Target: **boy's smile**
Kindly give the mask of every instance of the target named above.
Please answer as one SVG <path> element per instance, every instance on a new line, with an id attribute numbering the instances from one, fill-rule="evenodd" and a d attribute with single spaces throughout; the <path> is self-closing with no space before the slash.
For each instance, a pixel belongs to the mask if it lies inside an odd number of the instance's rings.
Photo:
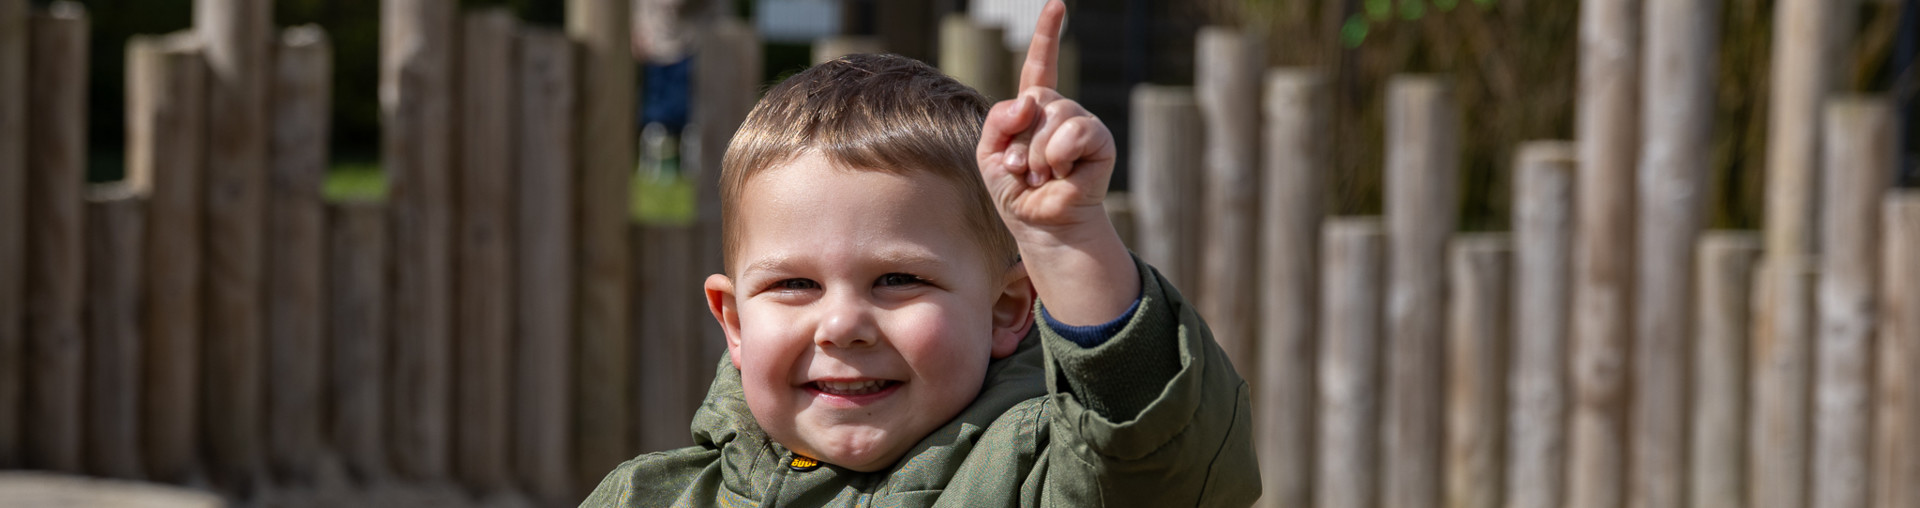
<path id="1" fill-rule="evenodd" d="M 734 279 L 715 274 L 707 283 L 709 302 L 726 330 L 732 362 L 740 369 L 747 402 L 757 422 L 773 439 L 796 452 L 857 471 L 887 469 L 919 441 L 943 425 L 973 401 L 982 386 L 989 359 L 1011 354 L 1030 324 L 1031 291 L 1022 269 L 992 262 L 964 222 L 960 194 L 954 184 L 930 175 L 905 176 L 882 171 L 845 169 L 812 152 L 753 176 L 745 185 L 738 208 L 739 243 L 728 268 Z"/>

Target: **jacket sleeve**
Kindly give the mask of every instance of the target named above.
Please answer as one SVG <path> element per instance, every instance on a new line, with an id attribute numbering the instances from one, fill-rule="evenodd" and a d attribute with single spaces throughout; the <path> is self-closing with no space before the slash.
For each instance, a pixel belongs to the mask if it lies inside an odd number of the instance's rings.
<path id="1" fill-rule="evenodd" d="M 1158 272 L 1136 258 L 1143 286 L 1141 300 L 1132 318 L 1115 337 L 1094 347 L 1083 347 L 1060 336 L 1040 320 L 1050 401 L 1054 407 L 1044 503 L 1056 506 L 1247 506 L 1260 496 L 1260 481 L 1252 443 L 1249 389 L 1215 342 L 1200 316 Z"/>

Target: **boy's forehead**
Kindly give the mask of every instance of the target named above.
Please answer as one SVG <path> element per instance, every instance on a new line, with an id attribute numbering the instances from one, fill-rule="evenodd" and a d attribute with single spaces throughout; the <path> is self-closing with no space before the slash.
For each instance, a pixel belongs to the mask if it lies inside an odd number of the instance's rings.
<path id="1" fill-rule="evenodd" d="M 792 241 L 815 241 L 854 245 L 907 239 L 946 246 L 933 253 L 942 258 L 982 255 L 963 206 L 963 195 L 957 184 L 929 171 L 897 171 L 851 168 L 811 154 L 758 172 L 744 182 L 737 209 L 743 250 Z M 734 261 L 752 264 L 758 256 L 750 252 L 739 252 Z"/>
<path id="2" fill-rule="evenodd" d="M 774 165 L 749 176 L 745 182 L 740 206 L 770 203 L 812 201 L 821 197 L 823 193 L 861 195 L 869 197 L 851 204 L 870 204 L 877 208 L 888 204 L 885 198 L 909 195 L 919 211 L 926 213 L 947 211 L 958 217 L 961 212 L 961 191 L 956 183 L 930 170 L 857 168 L 838 163 L 816 153 L 805 153 L 783 164 Z"/>

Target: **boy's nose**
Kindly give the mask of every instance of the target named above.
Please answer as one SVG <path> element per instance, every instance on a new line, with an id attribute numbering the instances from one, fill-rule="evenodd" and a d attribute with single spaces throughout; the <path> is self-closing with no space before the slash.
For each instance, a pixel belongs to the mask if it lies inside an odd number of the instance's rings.
<path id="1" fill-rule="evenodd" d="M 815 342 L 819 346 L 854 347 L 872 346 L 878 339 L 878 330 L 871 311 L 871 307 L 855 298 L 843 296 L 839 298 L 834 298 L 825 309 L 816 331 Z"/>

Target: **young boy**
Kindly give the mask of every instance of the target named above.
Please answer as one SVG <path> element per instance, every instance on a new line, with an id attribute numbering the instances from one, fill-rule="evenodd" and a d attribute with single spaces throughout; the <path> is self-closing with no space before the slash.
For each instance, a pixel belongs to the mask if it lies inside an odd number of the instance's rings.
<path id="1" fill-rule="evenodd" d="M 774 87 L 752 112 L 726 153 L 722 178 L 725 274 L 712 275 L 704 285 L 710 309 L 725 331 L 729 352 L 694 423 L 695 447 L 637 456 L 609 474 L 583 506 L 1244 506 L 1259 496 L 1247 390 L 1197 315 L 1155 271 L 1130 256 L 1106 217 L 1102 202 L 1114 164 L 1114 138 L 1098 119 L 1051 89 L 1063 4 L 1046 5 L 1022 74 L 1020 96 L 990 108 L 979 94 L 917 61 L 894 56 L 855 56 L 816 66 Z"/>

